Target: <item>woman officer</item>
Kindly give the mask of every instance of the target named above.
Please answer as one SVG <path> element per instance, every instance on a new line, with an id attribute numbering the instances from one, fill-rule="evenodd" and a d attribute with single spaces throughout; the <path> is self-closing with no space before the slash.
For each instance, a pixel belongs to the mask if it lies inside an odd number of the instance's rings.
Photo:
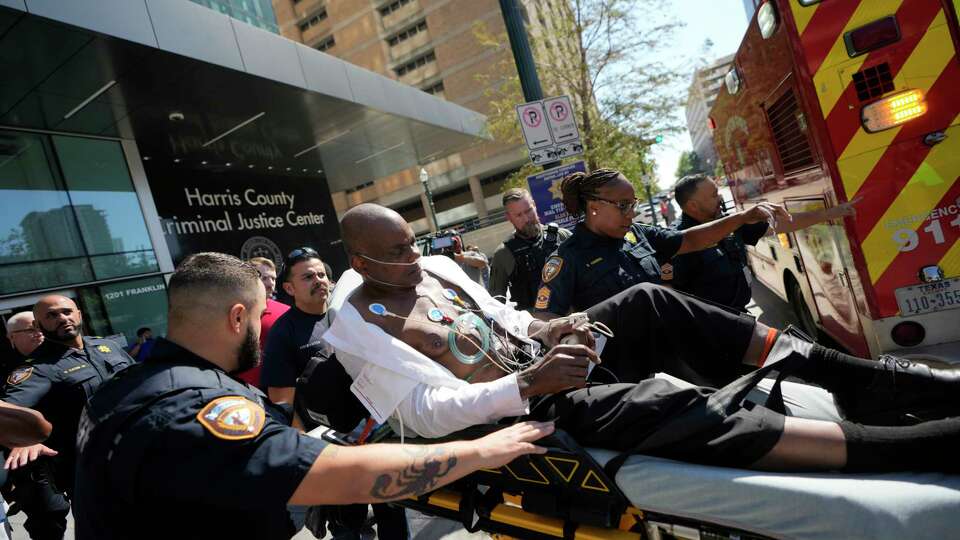
<path id="1" fill-rule="evenodd" d="M 768 220 L 791 220 L 790 216 L 782 206 L 766 203 L 706 224 L 681 231 L 633 223 L 639 205 L 633 186 L 619 171 L 602 168 L 587 174 L 578 172 L 566 177 L 561 184 L 563 204 L 571 215 L 584 217 L 568 240 L 561 245 L 547 261 L 542 271 L 542 284 L 538 292 L 535 310 L 563 316 L 572 311 L 582 311 L 636 284 L 645 282 L 662 283 L 660 266 L 676 255 L 704 249 L 716 243 L 743 225 Z"/>

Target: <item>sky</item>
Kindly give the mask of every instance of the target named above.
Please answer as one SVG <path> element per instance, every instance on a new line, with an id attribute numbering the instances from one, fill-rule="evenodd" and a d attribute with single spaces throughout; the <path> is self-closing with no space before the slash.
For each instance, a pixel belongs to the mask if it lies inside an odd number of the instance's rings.
<path id="1" fill-rule="evenodd" d="M 709 37 L 713 42 L 713 60 L 736 51 L 745 32 L 748 24 L 741 0 L 672 0 L 671 4 L 678 19 L 687 24 L 677 34 L 678 49 L 677 53 L 692 58 L 698 57 L 705 39 Z M 674 185 L 675 173 L 681 152 L 692 149 L 692 144 L 688 133 L 685 131 L 675 136 L 667 137 L 663 144 L 658 146 L 653 153 L 656 160 L 659 185 L 663 188 Z M 680 117 L 685 119 L 681 108 Z"/>

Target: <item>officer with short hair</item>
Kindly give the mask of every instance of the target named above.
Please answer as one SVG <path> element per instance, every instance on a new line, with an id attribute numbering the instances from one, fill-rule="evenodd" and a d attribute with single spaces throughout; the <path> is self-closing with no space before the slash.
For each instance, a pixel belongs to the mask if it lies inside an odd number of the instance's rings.
<path id="1" fill-rule="evenodd" d="M 505 296 L 508 288 L 510 292 L 510 300 L 516 303 L 519 310 L 533 310 L 540 284 L 541 272 L 547 259 L 553 251 L 571 235 L 570 231 L 559 227 L 554 222 L 545 227 L 541 225 L 535 204 L 529 192 L 523 189 L 514 188 L 505 192 L 502 199 L 506 217 L 515 228 L 515 233 L 497 248 L 492 259 L 488 290 L 492 296 Z"/>
<path id="2" fill-rule="evenodd" d="M 748 266 L 747 246 L 756 246 L 771 228 L 767 221 L 742 225 L 715 244 L 699 251 L 678 255 L 672 261 L 674 288 L 707 300 L 745 312 L 752 295 L 752 275 Z M 723 208 L 716 184 L 704 175 L 693 175 L 682 178 L 675 186 L 675 196 L 683 211 L 680 220 L 673 225 L 676 230 L 683 231 L 707 223 L 714 222 L 723 216 Z M 855 214 L 856 200 L 818 211 L 791 213 L 791 219 L 778 223 L 776 233 L 788 233 L 817 224 Z"/>
<path id="3" fill-rule="evenodd" d="M 44 342 L 33 351 L 28 359 L 9 374 L 0 398 L 11 404 L 36 409 L 53 425 L 53 431 L 45 444 L 13 448 L 4 465 L 11 469 L 26 468 L 14 475 L 14 499 L 29 516 L 25 526 L 32 538 L 62 538 L 65 531 L 69 504 L 62 494 L 72 495 L 75 467 L 75 444 L 78 420 L 85 404 L 102 383 L 133 361 L 119 345 L 108 339 L 82 336 L 82 314 L 72 299 L 63 296 L 51 295 L 38 300 L 33 309 L 35 323 L 44 335 Z"/>
<path id="4" fill-rule="evenodd" d="M 552 425 L 533 422 L 520 423 L 474 441 L 417 446 L 377 445 L 338 447 L 289 427 L 290 416 L 255 388 L 231 376 L 257 363 L 261 312 L 265 309 L 265 292 L 255 268 L 229 255 L 203 252 L 186 258 L 169 279 L 169 337 L 160 339 L 147 361 L 133 365 L 102 386 L 83 411 L 77 441 L 79 456 L 74 514 L 78 540 L 201 538 L 281 539 L 296 533 L 287 506 L 385 502 L 422 495 L 481 468 L 496 468 L 524 454 L 545 452 L 529 443 L 552 432 Z"/>

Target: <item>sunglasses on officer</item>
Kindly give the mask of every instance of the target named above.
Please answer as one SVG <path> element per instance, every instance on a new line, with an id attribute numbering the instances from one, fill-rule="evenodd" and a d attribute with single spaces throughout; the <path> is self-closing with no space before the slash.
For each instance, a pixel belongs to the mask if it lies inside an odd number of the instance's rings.
<path id="1" fill-rule="evenodd" d="M 320 259 L 319 253 L 315 249 L 308 247 L 299 247 L 288 253 L 285 259 L 277 280 L 280 284 L 288 280 L 290 269 L 296 264 L 305 260 L 314 259 Z"/>
<path id="2" fill-rule="evenodd" d="M 595 196 L 590 198 L 590 200 L 600 201 L 609 205 L 616 207 L 622 215 L 627 216 L 630 212 L 639 213 L 640 207 L 639 199 L 635 198 L 621 201 L 613 201 Z"/>

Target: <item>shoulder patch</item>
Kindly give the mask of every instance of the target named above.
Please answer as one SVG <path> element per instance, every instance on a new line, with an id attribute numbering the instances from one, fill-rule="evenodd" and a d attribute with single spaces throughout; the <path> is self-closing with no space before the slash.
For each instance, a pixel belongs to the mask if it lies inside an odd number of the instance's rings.
<path id="1" fill-rule="evenodd" d="M 213 436 L 227 440 L 241 440 L 254 438 L 259 435 L 265 424 L 265 411 L 261 406 L 241 396 L 225 396 L 213 400 L 205 406 L 197 415 L 197 419 Z"/>
<path id="2" fill-rule="evenodd" d="M 561 257 L 554 256 L 547 260 L 542 271 L 542 281 L 545 283 L 549 282 L 559 274 L 562 268 L 564 262 Z"/>
<path id="3" fill-rule="evenodd" d="M 636 236 L 634 232 L 632 230 L 627 232 L 624 236 L 624 238 L 628 243 L 632 244 L 636 244 L 638 241 Z"/>
<path id="4" fill-rule="evenodd" d="M 547 309 L 549 302 L 551 294 L 551 290 L 547 287 L 544 286 L 539 289 L 537 295 L 535 306 L 535 309 Z"/>
<path id="5" fill-rule="evenodd" d="M 25 367 L 17 369 L 11 372 L 8 376 L 6 380 L 7 384 L 14 385 L 20 384 L 30 378 L 35 368 L 31 367 Z"/>
<path id="6" fill-rule="evenodd" d="M 98 351 L 102 353 L 108 353 L 112 352 L 110 348 L 108 346 L 104 345 L 99 345 L 97 348 Z"/>

